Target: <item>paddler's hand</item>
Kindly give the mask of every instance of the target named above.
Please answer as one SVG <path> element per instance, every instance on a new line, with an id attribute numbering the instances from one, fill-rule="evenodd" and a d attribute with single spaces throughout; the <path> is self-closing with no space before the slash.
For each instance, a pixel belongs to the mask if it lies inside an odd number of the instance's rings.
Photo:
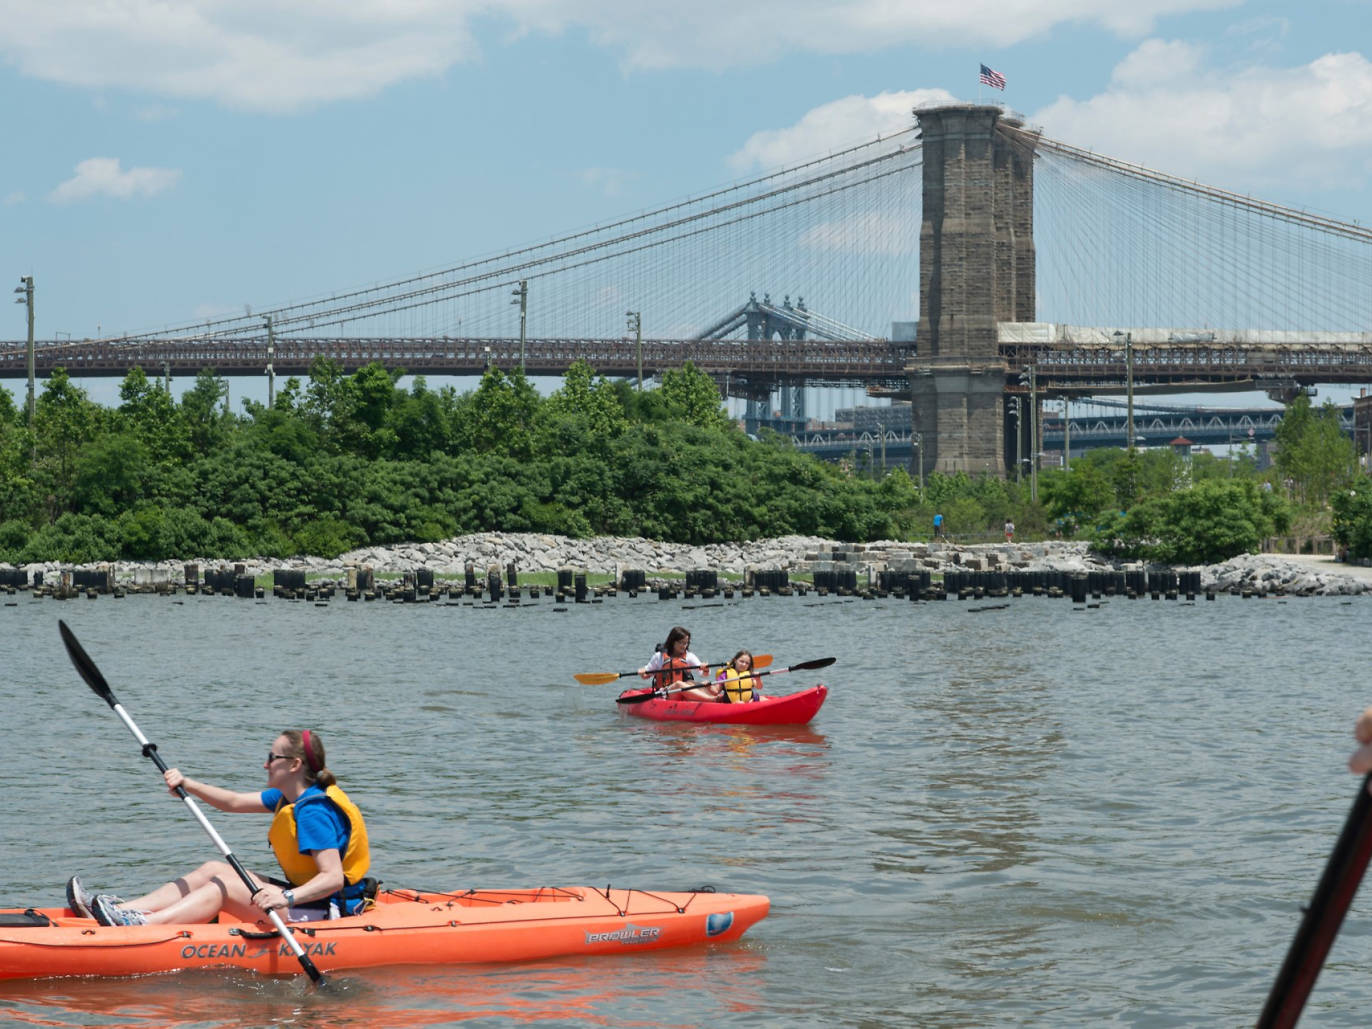
<path id="1" fill-rule="evenodd" d="M 284 909 L 288 907 L 283 888 L 270 884 L 264 884 L 253 897 L 253 902 L 261 911 L 268 912 L 278 909 Z"/>
<path id="2" fill-rule="evenodd" d="M 171 768 L 164 772 L 164 780 L 171 794 L 176 795 L 177 789 L 184 786 L 186 782 L 186 777 L 176 768 Z"/>
<path id="3" fill-rule="evenodd" d="M 1349 770 L 1356 774 L 1364 774 L 1372 770 L 1372 707 L 1368 707 L 1360 716 L 1355 724 L 1354 734 L 1360 745 L 1351 755 L 1348 762 Z"/>

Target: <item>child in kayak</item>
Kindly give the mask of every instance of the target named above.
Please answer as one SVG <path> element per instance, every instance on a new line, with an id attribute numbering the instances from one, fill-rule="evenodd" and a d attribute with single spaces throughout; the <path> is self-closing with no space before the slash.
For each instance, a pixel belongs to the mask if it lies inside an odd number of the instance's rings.
<path id="1" fill-rule="evenodd" d="M 666 641 L 645 667 L 639 670 L 640 678 L 647 679 L 652 678 L 654 689 L 658 691 L 677 689 L 681 690 L 670 695 L 676 700 L 719 701 L 723 686 L 717 683 L 704 682 L 697 688 L 680 689 L 681 684 L 694 682 L 697 672 L 704 678 L 709 676 L 709 669 L 689 648 L 691 637 L 689 631 L 677 625 L 670 630 Z"/>
<path id="2" fill-rule="evenodd" d="M 720 699 L 733 703 L 744 703 L 764 699 L 760 689 L 760 681 L 753 671 L 753 654 L 745 649 L 739 651 L 722 669 L 717 679 L 723 689 Z"/>
<path id="3" fill-rule="evenodd" d="M 129 925 L 209 922 L 222 910 L 247 921 L 265 921 L 264 913 L 278 908 L 286 921 L 320 920 L 358 912 L 365 905 L 365 876 L 370 864 L 368 839 L 361 812 L 338 786 L 334 774 L 326 767 L 323 741 L 310 731 L 286 730 L 274 740 L 264 764 L 268 787 L 260 792 L 240 793 L 192 780 L 173 767 L 164 773 L 164 780 L 174 795 L 177 787 L 225 812 L 275 813 L 267 839 L 285 874 L 285 881 L 252 874 L 259 887 L 252 893 L 227 861 L 209 861 L 192 872 L 127 903 L 109 895 L 92 896 L 74 875 L 67 885 L 68 904 L 77 914 L 94 918 L 103 925 Z"/>

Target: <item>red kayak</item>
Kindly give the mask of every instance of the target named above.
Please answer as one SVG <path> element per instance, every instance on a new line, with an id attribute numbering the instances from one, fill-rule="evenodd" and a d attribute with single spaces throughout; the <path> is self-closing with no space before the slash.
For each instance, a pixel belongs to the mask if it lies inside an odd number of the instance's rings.
<path id="1" fill-rule="evenodd" d="M 685 700 L 668 697 L 658 697 L 638 703 L 621 704 L 621 709 L 632 715 L 657 720 L 702 723 L 758 725 L 790 725 L 807 723 L 815 716 L 827 697 L 827 687 L 821 684 L 786 696 L 772 696 L 762 700 L 743 703 Z M 651 689 L 643 688 L 624 691 L 620 699 L 652 693 Z"/>

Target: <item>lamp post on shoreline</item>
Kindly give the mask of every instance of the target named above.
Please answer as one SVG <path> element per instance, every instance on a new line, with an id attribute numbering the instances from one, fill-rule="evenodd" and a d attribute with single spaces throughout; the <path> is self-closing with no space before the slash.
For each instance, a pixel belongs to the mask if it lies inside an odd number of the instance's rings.
<path id="1" fill-rule="evenodd" d="M 641 313 L 636 311 L 627 311 L 626 316 L 628 320 L 627 324 L 628 330 L 634 333 L 637 370 L 638 391 L 642 391 L 643 385 L 641 335 Z M 728 400 L 726 383 L 725 404 Z"/>
<path id="2" fill-rule="evenodd" d="M 20 276 L 21 286 L 15 288 L 14 292 L 23 295 L 14 302 L 18 304 L 25 304 L 27 309 L 27 346 L 26 353 L 27 375 L 27 413 L 29 429 L 32 429 L 35 415 L 35 362 L 34 339 L 34 281 L 32 276 Z"/>
<path id="3" fill-rule="evenodd" d="M 916 431 L 912 431 L 911 435 L 913 448 L 917 451 L 918 486 L 920 493 L 921 501 L 923 500 L 924 486 L 923 456 L 922 453 L 922 434 Z"/>
<path id="4" fill-rule="evenodd" d="M 511 301 L 511 304 L 518 304 L 520 311 L 520 335 L 519 368 L 522 375 L 525 368 L 525 352 L 527 307 L 528 291 L 527 280 L 519 280 L 518 288 L 512 291 L 512 295 L 517 299 Z"/>
<path id="5" fill-rule="evenodd" d="M 1124 344 L 1126 371 L 1127 417 L 1127 452 L 1132 456 L 1135 448 L 1134 431 L 1133 400 L 1133 364 L 1131 340 L 1131 333 L 1116 330 L 1113 334 L 1116 339 L 1123 336 Z"/>

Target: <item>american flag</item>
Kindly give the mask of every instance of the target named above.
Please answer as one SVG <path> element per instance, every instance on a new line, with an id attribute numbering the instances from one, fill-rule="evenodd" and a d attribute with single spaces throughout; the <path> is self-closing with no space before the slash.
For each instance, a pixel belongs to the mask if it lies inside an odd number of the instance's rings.
<path id="1" fill-rule="evenodd" d="M 990 68 L 984 64 L 980 64 L 980 71 L 979 82 L 1003 91 L 1006 87 L 1006 79 L 1003 74 Z"/>

